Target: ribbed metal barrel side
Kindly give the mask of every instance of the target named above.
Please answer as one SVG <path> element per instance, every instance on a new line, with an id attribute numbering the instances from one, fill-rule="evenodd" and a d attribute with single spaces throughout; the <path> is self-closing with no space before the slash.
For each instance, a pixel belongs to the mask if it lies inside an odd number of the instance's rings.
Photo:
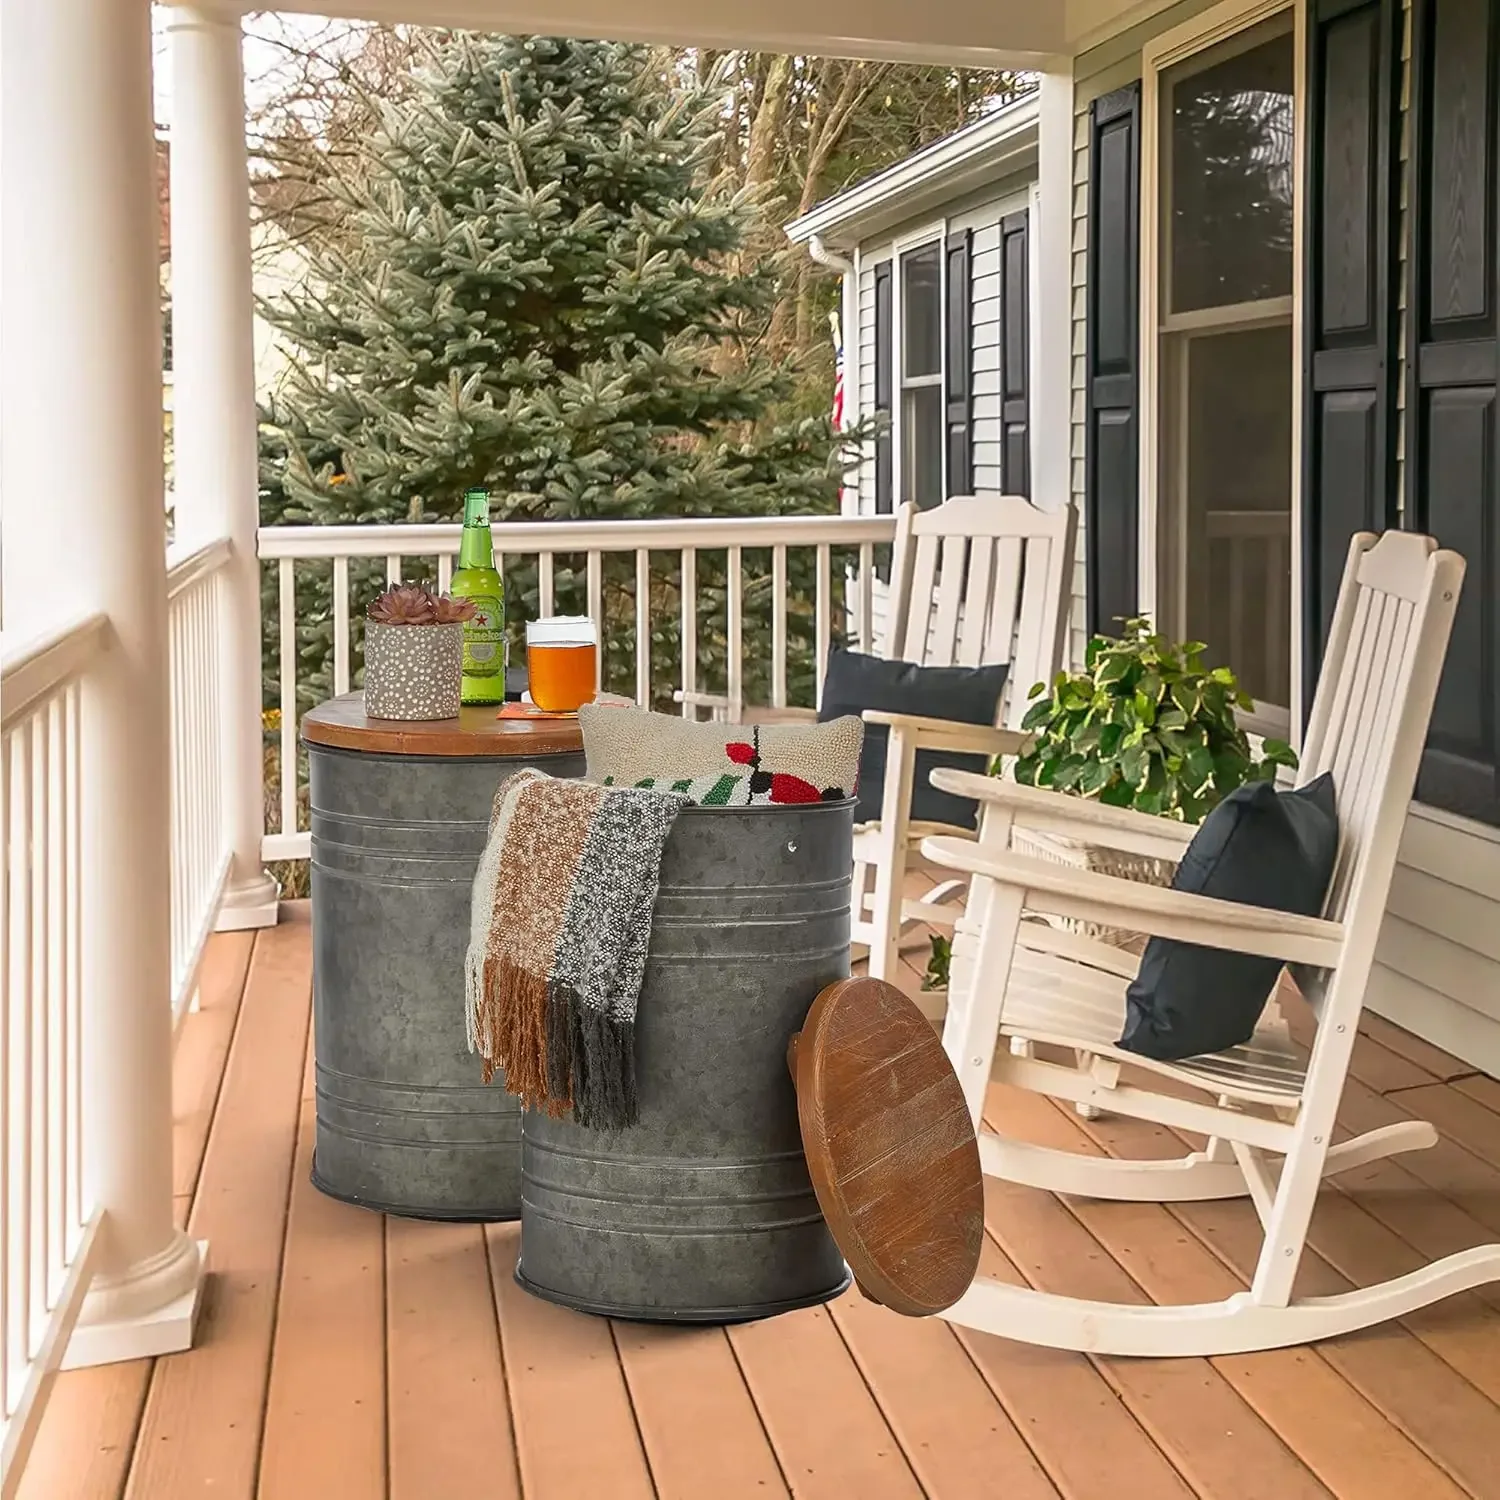
<path id="1" fill-rule="evenodd" d="M 467 1052 L 462 963 L 469 938 L 472 883 L 486 839 L 494 791 L 504 777 L 529 764 L 561 778 L 584 774 L 582 754 L 522 759 L 384 755 L 310 745 L 309 749 L 317 1123 L 313 1181 L 324 1193 L 367 1207 L 415 1217 L 470 1220 L 511 1220 L 519 1215 L 521 1143 L 519 1105 L 498 1080 L 483 1086 L 479 1059 Z"/>
<path id="2" fill-rule="evenodd" d="M 516 1279 L 546 1300 L 594 1312 L 644 1320 L 726 1322 L 745 1320 L 829 1300 L 847 1287 L 847 1268 L 821 1217 L 807 1172 L 786 1048 L 821 988 L 849 973 L 853 803 L 738 809 L 687 809 L 668 840 L 635 1030 L 640 1121 L 628 1130 L 606 1134 L 528 1112 L 523 1119 L 522 1251 Z"/>

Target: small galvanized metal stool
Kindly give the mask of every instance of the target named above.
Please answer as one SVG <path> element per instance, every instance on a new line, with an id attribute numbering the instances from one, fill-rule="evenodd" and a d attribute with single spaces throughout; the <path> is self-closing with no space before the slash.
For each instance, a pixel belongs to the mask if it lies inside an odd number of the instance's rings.
<path id="1" fill-rule="evenodd" d="M 500 1086 L 485 1087 L 466 1045 L 462 961 L 468 940 L 472 886 L 497 785 L 508 773 L 531 765 L 561 778 L 584 774 L 577 722 L 498 720 L 496 707 L 465 708 L 457 721 L 399 722 L 366 718 L 360 693 L 316 707 L 302 721 L 310 768 L 317 1130 L 312 1181 L 328 1195 L 371 1209 L 424 1219 L 511 1220 L 520 1215 L 520 1103 Z"/>
<path id="2" fill-rule="evenodd" d="M 516 1276 L 522 1287 L 547 1300 L 586 1311 L 648 1321 L 737 1322 L 826 1301 L 848 1287 L 845 1262 L 822 1217 L 803 1156 L 794 1088 L 785 1063 L 786 1046 L 818 992 L 848 973 L 853 802 L 683 810 L 666 845 L 636 1025 L 638 1124 L 610 1135 L 530 1111 L 523 1118 L 522 1246 Z"/>
<path id="3" fill-rule="evenodd" d="M 540 1298 L 589 1312 L 643 1321 L 733 1323 L 829 1301 L 848 1288 L 851 1268 L 865 1294 L 913 1316 L 939 1311 L 959 1298 L 977 1267 L 984 1208 L 977 1144 L 960 1087 L 929 1021 L 892 985 L 848 977 L 853 804 L 684 810 L 668 841 L 637 1018 L 638 1125 L 610 1135 L 530 1112 L 523 1117 L 522 1245 L 515 1279 Z"/>

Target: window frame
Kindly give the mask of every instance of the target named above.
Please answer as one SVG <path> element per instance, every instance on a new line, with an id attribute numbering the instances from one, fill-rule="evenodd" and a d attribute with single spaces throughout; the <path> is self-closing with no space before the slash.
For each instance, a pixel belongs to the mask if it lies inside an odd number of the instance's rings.
<path id="1" fill-rule="evenodd" d="M 1290 317 L 1292 356 L 1291 373 L 1290 576 L 1288 592 L 1290 705 L 1258 704 L 1243 720 L 1249 732 L 1300 739 L 1302 692 L 1302 570 L 1301 525 L 1302 365 L 1302 279 L 1295 270 L 1301 265 L 1305 214 L 1305 6 L 1297 0 L 1228 0 L 1156 38 L 1142 48 L 1139 295 L 1139 504 L 1138 527 L 1139 609 L 1155 621 L 1165 603 L 1184 599 L 1183 578 L 1167 576 L 1166 559 L 1179 575 L 1185 570 L 1184 536 L 1165 537 L 1163 529 L 1173 518 L 1163 505 L 1161 477 L 1181 393 L 1165 389 L 1174 365 L 1166 356 L 1168 338 L 1278 323 Z M 1291 296 L 1169 315 L 1163 279 L 1170 262 L 1170 239 L 1163 212 L 1170 171 L 1169 142 L 1163 142 L 1161 124 L 1167 73 L 1214 50 L 1229 46 L 1263 23 L 1289 13 L 1292 19 L 1293 54 L 1292 171 L 1293 198 L 1292 289 Z"/>
<path id="2" fill-rule="evenodd" d="M 946 339 L 943 335 L 949 296 L 946 250 L 950 225 L 946 218 L 930 222 L 893 240 L 891 247 L 892 282 L 891 347 L 887 352 L 892 372 L 892 400 L 891 415 L 893 508 L 914 497 L 906 493 L 905 394 L 910 389 L 938 388 L 940 404 L 948 376 Z M 903 263 L 905 257 L 928 248 L 935 249 L 939 276 L 938 369 L 935 374 L 908 377 L 906 369 L 905 305 Z M 946 495 L 948 483 L 948 458 L 946 441 L 940 444 L 940 495 Z"/>

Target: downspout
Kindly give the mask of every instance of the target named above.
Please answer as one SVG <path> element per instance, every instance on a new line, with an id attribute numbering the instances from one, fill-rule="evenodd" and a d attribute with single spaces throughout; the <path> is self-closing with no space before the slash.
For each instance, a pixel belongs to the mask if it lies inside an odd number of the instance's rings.
<path id="1" fill-rule="evenodd" d="M 858 290 L 856 267 L 852 261 L 828 249 L 820 237 L 814 234 L 807 242 L 808 253 L 816 263 L 841 275 L 840 329 L 844 358 L 844 393 L 843 426 L 848 427 L 865 414 L 855 415 L 860 387 L 858 365 L 860 341 Z M 844 484 L 841 493 L 841 513 L 857 515 L 859 508 L 858 481 L 854 485 Z"/>

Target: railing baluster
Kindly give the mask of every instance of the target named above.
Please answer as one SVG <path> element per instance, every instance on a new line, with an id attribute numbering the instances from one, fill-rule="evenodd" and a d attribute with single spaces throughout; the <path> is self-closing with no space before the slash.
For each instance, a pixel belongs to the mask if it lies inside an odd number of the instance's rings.
<path id="1" fill-rule="evenodd" d="M 867 654 L 875 652 L 873 611 L 874 545 L 870 543 L 862 543 L 859 550 L 859 608 L 860 612 L 859 649 Z"/>
<path id="2" fill-rule="evenodd" d="M 772 706 L 783 709 L 787 702 L 787 597 L 788 591 L 787 548 L 779 544 L 772 551 L 773 578 L 772 665 Z"/>
<path id="3" fill-rule="evenodd" d="M 686 546 L 681 553 L 680 629 L 682 688 L 684 697 L 697 691 L 697 604 L 696 549 Z M 696 707 L 685 700 L 682 707 L 683 717 L 691 719 L 696 718 Z"/>
<path id="4" fill-rule="evenodd" d="M 586 565 L 587 613 L 594 622 L 599 635 L 599 648 L 596 654 L 596 691 L 602 689 L 605 648 L 602 591 L 602 554 L 597 549 L 588 551 Z"/>
<path id="5" fill-rule="evenodd" d="M 50 796 L 47 803 L 48 931 L 48 998 L 46 1015 L 48 1067 L 47 1091 L 48 1117 L 47 1187 L 48 1293 L 49 1308 L 60 1294 L 69 1258 L 68 1227 L 66 1213 L 66 1130 L 64 1120 L 66 1077 L 66 927 L 65 890 L 67 849 L 65 833 L 66 793 L 64 750 L 64 702 L 59 696 L 47 704 L 47 755 Z"/>
<path id="6" fill-rule="evenodd" d="M 386 559 L 387 575 L 387 586 L 397 585 L 401 580 L 403 558 L 402 554 L 388 554 Z"/>
<path id="7" fill-rule="evenodd" d="M 831 549 L 829 543 L 818 544 L 816 551 L 815 650 L 815 683 L 817 700 L 821 703 L 821 695 L 831 641 Z"/>
<path id="8" fill-rule="evenodd" d="M 49 977 L 49 935 L 48 802 L 49 783 L 44 712 L 40 707 L 30 718 L 32 778 L 31 844 L 32 922 L 32 983 L 29 1008 L 28 1151 L 30 1162 L 30 1274 L 28 1288 L 31 1330 L 26 1356 L 33 1358 L 46 1322 L 48 1307 L 47 1182 L 48 1144 L 47 1121 L 47 1024 Z"/>
<path id="9" fill-rule="evenodd" d="M 446 552 L 438 554 L 437 563 L 437 571 L 438 589 L 440 593 L 445 593 L 449 590 L 451 582 L 453 557 Z"/>
<path id="10" fill-rule="evenodd" d="M 644 549 L 636 549 L 636 598 L 635 603 L 636 639 L 636 702 L 642 708 L 650 708 L 651 658 L 650 617 L 650 552 Z"/>
<path id="11" fill-rule="evenodd" d="M 341 696 L 349 692 L 351 673 L 351 636 L 349 585 L 349 559 L 343 555 L 333 559 L 334 695 Z"/>
<path id="12" fill-rule="evenodd" d="M 555 597 L 554 553 L 542 552 L 538 556 L 539 613 L 544 617 L 551 617 L 555 611 Z"/>
<path id="13" fill-rule="evenodd" d="M 10 1344 L 7 1354 L 7 1381 L 25 1370 L 30 1360 L 31 1334 L 30 1282 L 31 1248 L 30 1218 L 31 1160 L 26 1138 L 30 1115 L 31 1024 L 34 988 L 31 936 L 33 893 L 30 880 L 32 823 L 30 790 L 33 774 L 30 739 L 24 723 L 14 732 L 12 807 L 18 814 L 12 826 L 11 870 L 20 900 L 13 900 L 10 939 L 12 961 L 9 1012 L 7 1144 L 11 1171 L 9 1237 L 12 1255 L 7 1293 L 10 1303 Z"/>
<path id="14" fill-rule="evenodd" d="M 11 1186 L 11 1140 L 9 1066 L 12 1018 L 19 996 L 13 977 L 14 944 L 11 937 L 17 865 L 13 855 L 12 797 L 14 784 L 11 736 L 0 737 L 0 861 L 0 934 L 6 947 L 0 954 L 0 990 L 5 1002 L 0 1009 L 0 1081 L 0 1421 L 9 1418 L 11 1411 L 10 1390 L 11 1310 L 10 1306 Z"/>
<path id="15" fill-rule="evenodd" d="M 73 1237 L 81 1235 L 84 1222 L 83 1199 L 83 1107 L 81 1061 L 82 960 L 81 879 L 82 826 L 86 810 L 83 803 L 80 765 L 82 693 L 81 685 L 75 680 L 68 689 L 66 804 L 70 810 L 68 833 L 68 922 L 70 935 L 67 1014 L 68 1026 L 68 1059 L 69 1205 L 68 1216 Z M 69 1245 L 70 1259 L 74 1244 Z"/>
<path id="16" fill-rule="evenodd" d="M 743 559 L 741 547 L 733 546 L 728 549 L 727 562 L 727 675 L 728 722 L 736 724 L 741 721 L 743 706 Z"/>
<path id="17" fill-rule="evenodd" d="M 281 834 L 288 835 L 297 832 L 296 693 L 296 637 L 294 563 L 290 557 L 281 559 L 279 580 L 280 672 L 280 770 Z"/>

